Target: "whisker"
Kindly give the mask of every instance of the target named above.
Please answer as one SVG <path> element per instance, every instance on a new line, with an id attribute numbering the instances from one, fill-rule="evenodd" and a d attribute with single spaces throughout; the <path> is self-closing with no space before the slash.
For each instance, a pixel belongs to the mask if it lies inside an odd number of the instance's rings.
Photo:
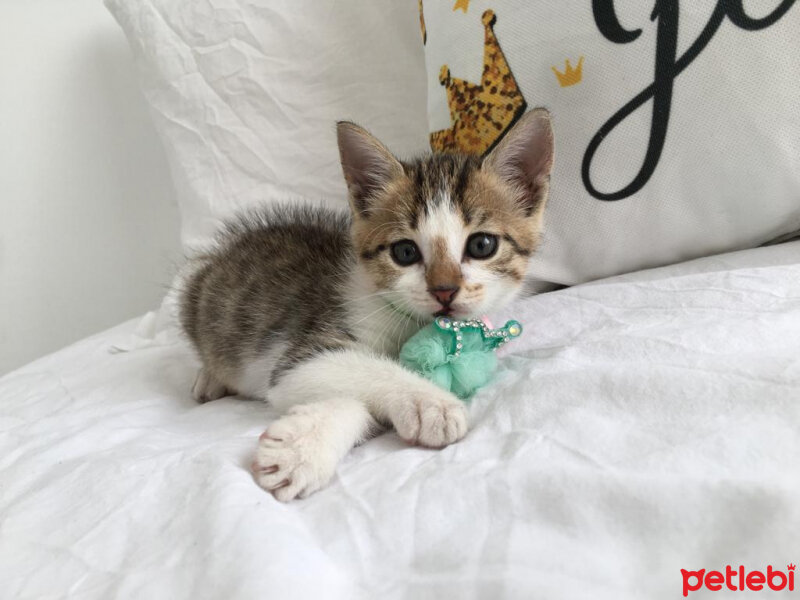
<path id="1" fill-rule="evenodd" d="M 336 306 L 343 307 L 347 305 L 362 301 L 368 299 L 379 296 L 383 297 L 392 293 L 393 292 L 387 291 L 379 291 L 374 293 L 363 296 L 359 296 L 336 304 Z"/>
<path id="2" fill-rule="evenodd" d="M 376 310 L 370 313 L 364 317 L 353 323 L 350 325 L 356 325 L 362 322 L 380 311 L 388 309 L 393 310 L 393 307 L 387 303 Z"/>

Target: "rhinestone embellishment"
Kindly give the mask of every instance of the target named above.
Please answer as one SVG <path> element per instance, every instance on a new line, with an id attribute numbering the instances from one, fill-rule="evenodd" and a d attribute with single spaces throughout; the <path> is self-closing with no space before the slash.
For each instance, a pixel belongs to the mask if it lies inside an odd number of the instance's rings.
<path id="1" fill-rule="evenodd" d="M 503 328 L 491 329 L 481 319 L 455 320 L 444 316 L 436 317 L 434 322 L 439 329 L 443 331 L 452 331 L 455 336 L 455 348 L 451 355 L 454 358 L 459 357 L 463 349 L 463 340 L 462 329 L 479 329 L 484 340 L 491 339 L 498 339 L 497 348 L 501 347 L 513 339 L 520 336 L 522 332 L 522 326 L 518 321 L 512 320 L 508 321 Z"/>

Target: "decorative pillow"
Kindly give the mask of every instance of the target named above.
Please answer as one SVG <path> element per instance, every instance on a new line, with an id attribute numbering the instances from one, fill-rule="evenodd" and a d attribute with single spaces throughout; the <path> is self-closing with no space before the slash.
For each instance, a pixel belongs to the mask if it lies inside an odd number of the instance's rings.
<path id="1" fill-rule="evenodd" d="M 418 12 L 415 3 L 380 0 L 365 2 L 340 2 L 333 0 L 105 0 L 108 7 L 125 30 L 141 72 L 142 86 L 169 158 L 183 220 L 182 237 L 189 251 L 202 247 L 216 231 L 220 221 L 238 209 L 260 203 L 296 199 L 346 205 L 346 189 L 339 165 L 334 123 L 345 118 L 364 125 L 401 154 L 421 151 L 427 146 L 424 54 L 419 42 Z"/>
<path id="2" fill-rule="evenodd" d="M 759 245 L 800 228 L 800 4 L 790 0 L 696 0 L 679 4 L 677 0 L 594 0 L 590 2 L 532 2 L 525 0 L 427 0 L 419 5 L 428 74 L 428 111 L 431 145 L 437 150 L 483 152 L 490 150 L 523 112 L 537 106 L 549 107 L 554 119 L 556 158 L 545 222 L 544 242 L 531 270 L 535 279 L 564 285 L 710 254 Z"/>

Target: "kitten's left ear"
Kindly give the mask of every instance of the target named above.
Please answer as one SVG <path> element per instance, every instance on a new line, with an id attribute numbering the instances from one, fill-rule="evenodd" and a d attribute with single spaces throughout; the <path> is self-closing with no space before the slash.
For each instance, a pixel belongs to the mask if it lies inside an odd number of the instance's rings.
<path id="1" fill-rule="evenodd" d="M 353 123 L 344 121 L 337 123 L 337 136 L 341 162 L 353 209 L 356 216 L 364 214 L 377 194 L 384 189 L 388 183 L 404 174 L 402 165 L 383 144 L 363 128 Z"/>
<path id="2" fill-rule="evenodd" d="M 485 158 L 481 167 L 491 171 L 522 193 L 520 200 L 529 216 L 542 211 L 546 202 L 554 156 L 554 141 L 550 115 L 545 108 L 537 108 L 523 115 L 514 126 Z"/>

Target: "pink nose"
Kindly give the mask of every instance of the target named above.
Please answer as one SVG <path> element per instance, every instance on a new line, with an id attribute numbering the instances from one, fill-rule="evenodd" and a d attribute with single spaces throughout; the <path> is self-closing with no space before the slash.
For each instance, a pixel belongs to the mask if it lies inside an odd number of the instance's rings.
<path id="1" fill-rule="evenodd" d="M 446 306 L 450 304 L 455 296 L 459 290 L 459 287 L 447 287 L 441 286 L 430 290 L 431 294 L 443 305 Z"/>

